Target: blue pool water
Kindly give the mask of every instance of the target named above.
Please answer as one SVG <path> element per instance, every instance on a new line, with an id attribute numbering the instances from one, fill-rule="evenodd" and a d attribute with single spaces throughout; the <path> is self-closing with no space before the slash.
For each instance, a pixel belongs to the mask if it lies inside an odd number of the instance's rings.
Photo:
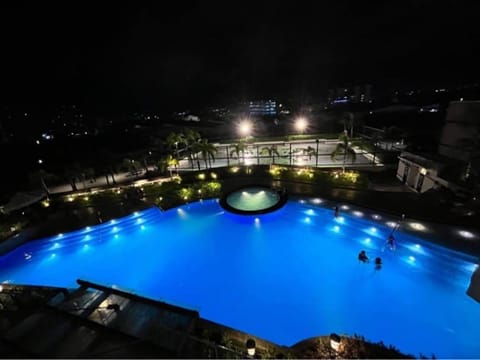
<path id="1" fill-rule="evenodd" d="M 0 282 L 75 287 L 78 278 L 121 288 L 142 295 L 198 310 L 203 317 L 285 345 L 291 345 L 305 338 L 336 332 L 342 334 L 359 334 L 372 341 L 383 341 L 417 357 L 419 353 L 445 358 L 480 358 L 480 305 L 465 294 L 476 261 L 473 257 L 437 246 L 402 232 L 397 233 L 397 250 L 382 249 L 390 230 L 382 219 L 375 220 L 368 216 L 359 217 L 345 211 L 340 219 L 334 219 L 332 210 L 316 205 L 311 201 L 289 201 L 282 209 L 265 215 L 243 216 L 225 212 L 215 200 L 209 200 L 162 212 L 154 208 L 94 227 L 31 242 L 0 258 Z M 372 263 L 364 264 L 358 262 L 357 253 L 364 248 L 371 259 L 381 255 L 385 266 L 376 272 Z"/>

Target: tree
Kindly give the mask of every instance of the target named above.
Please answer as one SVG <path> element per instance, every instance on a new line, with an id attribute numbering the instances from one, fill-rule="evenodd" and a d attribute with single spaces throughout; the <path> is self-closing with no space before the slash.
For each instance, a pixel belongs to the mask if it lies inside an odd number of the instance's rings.
<path id="1" fill-rule="evenodd" d="M 132 175 L 138 175 L 139 171 L 139 170 L 142 166 L 140 162 L 133 159 L 131 159 L 125 158 L 122 163 L 122 165 L 126 170 L 131 172 Z"/>
<path id="2" fill-rule="evenodd" d="M 280 155 L 277 149 L 276 145 L 272 145 L 269 147 L 265 147 L 261 149 L 261 152 L 262 154 L 267 153 L 269 157 L 273 158 L 272 159 L 272 164 L 274 164 L 275 160 L 275 155 L 279 157 Z"/>
<path id="3" fill-rule="evenodd" d="M 177 173 L 177 167 L 179 163 L 178 159 L 170 154 L 167 157 L 166 162 L 168 166 L 168 169 L 170 173 L 170 177 L 172 177 L 172 167 L 174 167 L 174 168 Z"/>
<path id="4" fill-rule="evenodd" d="M 241 141 L 233 145 L 234 149 L 231 152 L 230 156 L 233 157 L 233 154 L 236 154 L 236 157 L 239 158 L 241 153 L 244 161 L 245 161 L 244 154 L 246 149 L 246 145 L 244 141 Z"/>
<path id="5" fill-rule="evenodd" d="M 309 156 L 309 159 L 310 161 L 312 156 L 317 156 L 317 152 L 313 147 L 309 146 L 307 148 L 303 150 L 305 154 Z"/>
<path id="6" fill-rule="evenodd" d="M 345 172 L 345 166 L 347 159 L 347 158 L 351 158 L 352 162 L 355 162 L 356 158 L 356 154 L 349 142 L 348 133 L 345 129 L 344 133 L 339 136 L 340 143 L 338 143 L 335 149 L 331 154 L 331 159 L 335 161 L 336 161 L 337 157 L 339 156 L 343 156 L 342 172 Z"/>
<path id="7" fill-rule="evenodd" d="M 202 158 L 205 162 L 205 164 L 206 168 L 211 167 L 211 161 L 215 162 L 215 155 L 217 151 L 217 149 L 213 144 L 209 143 L 207 139 L 203 139 L 201 142 L 197 143 L 196 147 L 201 154 Z"/>
<path id="8" fill-rule="evenodd" d="M 187 128 L 183 136 L 185 142 L 187 155 L 189 159 L 191 167 L 194 168 L 194 163 L 195 151 L 194 153 L 195 148 L 194 144 L 198 143 L 201 139 L 201 137 L 199 133 L 195 131 Z"/>
<path id="9" fill-rule="evenodd" d="M 165 142 L 167 146 L 170 150 L 174 151 L 176 158 L 179 159 L 179 151 L 178 149 L 179 145 L 185 144 L 186 141 L 184 135 L 181 133 L 177 133 L 171 132 L 167 137 L 165 141 Z"/>

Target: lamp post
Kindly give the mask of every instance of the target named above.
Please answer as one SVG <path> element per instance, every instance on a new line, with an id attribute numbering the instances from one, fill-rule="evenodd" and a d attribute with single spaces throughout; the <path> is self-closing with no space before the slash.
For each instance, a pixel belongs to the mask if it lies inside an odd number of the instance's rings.
<path id="1" fill-rule="evenodd" d="M 256 348 L 256 344 L 254 339 L 249 338 L 246 342 L 247 353 L 248 357 L 254 357 L 255 355 Z"/>
<path id="2" fill-rule="evenodd" d="M 43 164 L 43 160 L 42 159 L 38 159 L 38 164 L 40 165 L 39 174 L 41 184 L 46 193 L 47 200 L 49 200 L 49 197 L 50 193 L 44 179 L 43 169 L 42 164 Z"/>
<path id="3" fill-rule="evenodd" d="M 292 151 L 292 145 L 290 141 L 289 146 L 290 162 L 290 166 L 292 166 L 292 154 L 293 156 Z"/>
<path id="4" fill-rule="evenodd" d="M 335 354 L 335 356 L 339 354 L 341 342 L 341 337 L 335 333 L 332 333 L 330 336 L 330 347 L 334 350 Z"/>

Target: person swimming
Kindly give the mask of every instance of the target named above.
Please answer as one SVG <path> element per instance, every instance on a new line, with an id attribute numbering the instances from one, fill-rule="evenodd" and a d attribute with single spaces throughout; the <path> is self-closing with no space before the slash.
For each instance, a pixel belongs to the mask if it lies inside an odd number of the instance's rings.
<path id="1" fill-rule="evenodd" d="M 358 258 L 358 260 L 365 263 L 369 261 L 368 256 L 366 254 L 365 250 L 363 250 L 359 253 Z"/>
<path id="2" fill-rule="evenodd" d="M 378 256 L 375 260 L 375 270 L 380 270 L 382 266 L 382 259 L 379 257 Z"/>
<path id="3" fill-rule="evenodd" d="M 338 206 L 335 206 L 334 211 L 334 216 L 336 219 L 339 215 L 339 210 Z"/>
<path id="4" fill-rule="evenodd" d="M 387 245 L 389 246 L 391 250 L 394 250 L 395 248 L 395 236 L 394 238 L 393 234 L 390 234 L 387 240 Z"/>

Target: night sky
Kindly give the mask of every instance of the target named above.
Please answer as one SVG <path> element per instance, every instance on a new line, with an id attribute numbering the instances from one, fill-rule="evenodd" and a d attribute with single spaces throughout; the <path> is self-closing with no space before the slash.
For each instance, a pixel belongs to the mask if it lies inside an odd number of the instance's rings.
<path id="1" fill-rule="evenodd" d="M 425 86 L 478 81 L 480 31 L 477 2 L 408 0 L 402 1 L 294 1 L 283 3 L 276 1 L 205 1 L 199 2 L 149 2 L 135 1 L 125 5 L 118 2 L 2 2 L 0 9 L 1 57 L 0 104 L 27 104 L 39 106 L 53 106 L 64 103 L 76 103 L 88 109 L 101 111 L 178 110 L 213 105 L 217 102 L 233 101 L 263 97 L 302 97 L 323 95 L 329 87 L 367 82 L 386 87 L 405 86 Z"/>

